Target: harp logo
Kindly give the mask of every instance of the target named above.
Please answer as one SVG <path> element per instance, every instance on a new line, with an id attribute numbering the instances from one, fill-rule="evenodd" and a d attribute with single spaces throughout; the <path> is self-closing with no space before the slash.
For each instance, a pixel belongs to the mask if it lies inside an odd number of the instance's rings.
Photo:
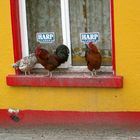
<path id="1" fill-rule="evenodd" d="M 85 44 L 90 43 L 88 42 L 92 42 L 96 44 L 98 41 L 99 43 L 100 37 L 99 32 L 93 32 L 89 33 L 80 33 L 80 41 Z"/>
<path id="2" fill-rule="evenodd" d="M 53 43 L 55 40 L 55 33 L 53 32 L 39 32 L 36 34 L 36 38 L 37 42 L 42 43 Z"/>

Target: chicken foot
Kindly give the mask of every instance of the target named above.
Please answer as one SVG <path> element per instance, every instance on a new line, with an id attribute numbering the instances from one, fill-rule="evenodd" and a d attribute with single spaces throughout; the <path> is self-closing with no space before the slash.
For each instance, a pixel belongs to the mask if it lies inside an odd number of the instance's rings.
<path id="1" fill-rule="evenodd" d="M 92 77 L 97 76 L 97 71 L 94 69 L 95 70 L 91 71 L 91 75 Z"/>
<path id="2" fill-rule="evenodd" d="M 51 79 L 52 77 L 52 71 L 51 73 L 48 69 L 47 72 L 46 76 L 50 77 Z"/>
<path id="3" fill-rule="evenodd" d="M 30 75 L 32 73 L 30 71 L 26 71 L 25 70 L 24 75 Z"/>

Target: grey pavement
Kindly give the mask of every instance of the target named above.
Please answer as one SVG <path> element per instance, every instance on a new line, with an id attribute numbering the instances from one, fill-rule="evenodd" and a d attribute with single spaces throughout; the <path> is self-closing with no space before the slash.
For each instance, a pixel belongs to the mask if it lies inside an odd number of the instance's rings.
<path id="1" fill-rule="evenodd" d="M 79 126 L 66 126 L 58 125 L 60 126 L 52 125 L 44 125 L 46 126 L 41 126 L 16 128 L 4 128 L 0 127 L 0 140 L 140 140 L 140 128 L 134 128 L 129 127 L 125 128 L 110 126 L 87 126 L 83 125 Z"/>

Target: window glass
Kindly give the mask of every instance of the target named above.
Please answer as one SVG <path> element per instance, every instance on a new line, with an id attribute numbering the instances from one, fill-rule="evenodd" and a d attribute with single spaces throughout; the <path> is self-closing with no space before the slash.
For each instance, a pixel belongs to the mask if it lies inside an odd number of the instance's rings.
<path id="1" fill-rule="evenodd" d="M 84 66 L 86 65 L 85 58 L 85 47 L 84 43 L 81 42 L 80 38 L 80 34 L 83 33 L 92 33 L 96 32 L 99 33 L 99 41 L 97 42 L 97 46 L 100 51 L 102 55 L 102 66 L 111 66 L 112 64 L 112 56 L 111 35 L 110 14 L 110 0 L 64 0 L 62 1 L 67 1 L 69 4 L 69 9 L 65 10 L 69 10 L 70 32 L 71 48 L 72 65 L 75 66 Z M 53 43 L 43 43 L 43 47 L 44 46 L 51 52 L 57 47 L 55 46 L 62 44 L 63 42 L 62 28 L 66 28 L 62 26 L 62 21 L 61 17 L 62 13 L 61 9 L 62 9 L 61 4 L 62 0 L 26 0 L 26 7 L 27 23 L 28 35 L 29 53 L 35 52 L 34 51 L 36 42 L 36 33 L 47 32 L 51 32 L 55 33 L 55 42 Z M 67 20 L 67 18 L 62 17 L 65 18 L 62 20 Z"/>
<path id="2" fill-rule="evenodd" d="M 55 33 L 55 44 L 47 43 L 48 44 L 43 43 L 43 46 L 48 47 L 46 48 L 50 51 L 54 51 L 52 50 L 55 49 L 55 45 L 59 44 L 60 44 L 63 42 L 62 37 L 62 33 L 61 16 L 61 12 L 60 1 L 58 0 L 26 0 L 26 7 L 27 21 L 28 37 L 29 49 L 29 53 L 30 53 L 34 52 L 34 48 L 37 41 L 36 40 L 36 33 L 47 32 L 51 32 Z"/>
<path id="3" fill-rule="evenodd" d="M 84 59 L 85 46 L 80 40 L 80 33 L 84 33 L 99 32 L 100 40 L 97 44 L 97 45 L 99 49 L 102 54 L 103 60 L 102 65 L 111 65 L 111 44 L 110 17 L 110 0 L 69 0 L 70 12 L 70 18 L 71 34 L 72 54 L 72 61 L 73 65 L 86 65 L 85 58 Z"/>

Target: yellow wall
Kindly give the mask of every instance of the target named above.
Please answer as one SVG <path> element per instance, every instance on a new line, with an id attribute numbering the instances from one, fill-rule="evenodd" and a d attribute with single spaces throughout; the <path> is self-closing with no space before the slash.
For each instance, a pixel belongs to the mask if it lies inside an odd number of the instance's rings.
<path id="1" fill-rule="evenodd" d="M 5 77 L 9 74 L 14 74 L 14 69 L 10 66 L 13 62 L 12 37 L 11 27 L 10 12 L 10 0 L 0 0 L 0 61 L 0 109 L 7 108 L 31 109 L 48 110 L 65 110 L 88 111 L 140 111 L 140 81 L 139 83 L 140 73 L 139 71 L 140 67 L 140 45 L 139 41 L 140 37 L 140 0 L 115 0 L 115 25 L 116 47 L 116 53 L 117 75 L 124 75 L 124 88 L 120 89 L 96 88 L 59 88 L 37 87 L 10 87 L 6 85 Z"/>

